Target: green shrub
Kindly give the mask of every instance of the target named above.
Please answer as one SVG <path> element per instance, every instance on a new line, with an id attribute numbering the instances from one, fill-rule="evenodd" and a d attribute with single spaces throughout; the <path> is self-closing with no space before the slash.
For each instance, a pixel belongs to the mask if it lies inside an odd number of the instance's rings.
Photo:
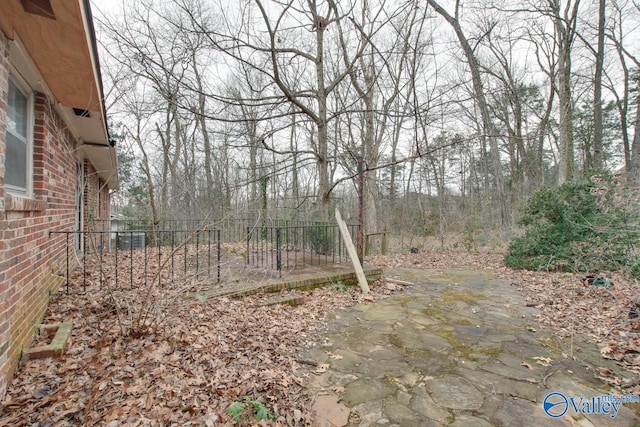
<path id="1" fill-rule="evenodd" d="M 320 224 L 308 227 L 305 229 L 310 247 L 316 254 L 331 254 L 333 247 L 333 238 L 334 230 L 330 227 L 328 223 L 320 223 Z"/>
<path id="2" fill-rule="evenodd" d="M 541 190 L 531 197 L 526 207 L 521 223 L 527 227 L 525 235 L 511 240 L 504 262 L 507 266 L 532 270 L 588 271 L 625 269 L 629 272 L 639 271 L 635 247 L 638 237 L 636 217 L 629 212 L 626 208 L 615 203 L 615 190 L 608 180 L 598 177 L 587 183 L 568 183 L 558 188 Z"/>

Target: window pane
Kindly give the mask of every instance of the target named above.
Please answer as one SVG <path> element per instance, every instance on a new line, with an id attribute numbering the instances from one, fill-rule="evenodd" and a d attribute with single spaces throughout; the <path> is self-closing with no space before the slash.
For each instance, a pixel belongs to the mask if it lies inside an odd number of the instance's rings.
<path id="1" fill-rule="evenodd" d="M 27 144 L 8 131 L 6 135 L 7 139 L 5 166 L 5 182 L 6 184 L 26 189 L 27 185 L 26 169 L 27 167 Z"/>
<path id="2" fill-rule="evenodd" d="M 26 139 L 27 135 L 27 120 L 28 114 L 27 109 L 28 101 L 27 96 L 20 91 L 11 81 L 9 81 L 8 100 L 8 107 L 7 122 L 8 130 L 21 136 Z"/>

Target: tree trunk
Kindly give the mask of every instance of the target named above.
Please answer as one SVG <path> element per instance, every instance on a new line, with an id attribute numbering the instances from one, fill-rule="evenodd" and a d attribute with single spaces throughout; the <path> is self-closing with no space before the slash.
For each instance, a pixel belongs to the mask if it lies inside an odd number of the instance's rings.
<path id="1" fill-rule="evenodd" d="M 457 15 L 457 8 L 455 18 L 451 15 L 434 0 L 426 0 L 454 29 L 463 51 L 471 72 L 475 99 L 480 110 L 483 126 L 481 140 L 489 142 L 491 164 L 493 169 L 495 188 L 499 202 L 502 226 L 506 230 L 511 224 L 511 213 L 508 198 L 505 189 L 499 148 L 494 127 L 491 118 L 482 82 L 479 63 L 469 42 L 463 32 Z M 456 8 L 460 5 L 456 2 Z"/>
<path id="2" fill-rule="evenodd" d="M 367 90 L 364 98 L 365 108 L 365 132 L 363 144 L 364 158 L 367 168 L 376 166 L 378 161 L 378 148 L 374 136 L 374 111 L 373 86 L 374 72 L 372 64 L 369 64 L 369 70 L 365 72 L 365 82 Z M 364 229 L 366 233 L 373 233 L 377 231 L 377 172 L 375 169 L 365 172 L 364 195 Z"/>
<path id="3" fill-rule="evenodd" d="M 317 155 L 316 154 L 319 181 L 318 186 L 318 195 L 320 199 L 321 212 L 321 218 L 324 222 L 329 220 L 330 202 L 330 196 L 328 150 L 327 95 L 325 86 L 324 67 L 324 28 L 318 27 L 316 30 L 316 39 L 317 43 L 316 56 L 316 75 L 318 110 L 318 116 L 317 126 L 318 130 Z M 317 12 L 313 14 L 317 17 Z"/>
<path id="4" fill-rule="evenodd" d="M 197 118 L 202 134 L 203 142 L 205 174 L 206 178 L 206 203 L 213 203 L 213 194 L 214 184 L 212 166 L 212 148 L 206 120 L 207 113 L 206 108 L 206 98 L 204 91 L 196 57 L 196 50 L 194 49 L 192 53 L 192 65 L 196 82 L 196 87 L 198 95 L 198 107 Z"/>
<path id="5" fill-rule="evenodd" d="M 606 0 L 599 0 L 598 31 L 598 45 L 596 57 L 596 64 L 594 80 L 594 125 L 593 156 L 593 169 L 600 170 L 604 167 L 603 154 L 603 123 L 602 100 L 602 81 L 605 50 L 604 42 L 605 32 L 605 24 Z"/>
<path id="6" fill-rule="evenodd" d="M 573 181 L 575 172 L 574 149 L 573 120 L 573 107 L 571 94 L 570 81 L 571 68 L 568 56 L 568 52 L 563 52 L 559 61 L 558 68 L 558 88 L 559 110 L 559 157 L 558 180 L 558 185 Z"/>
<path id="7" fill-rule="evenodd" d="M 634 136 L 631 148 L 631 157 L 630 168 L 628 171 L 628 181 L 631 185 L 636 186 L 640 186 L 640 102 L 637 102 L 635 123 Z"/>
<path id="8" fill-rule="evenodd" d="M 573 104 L 571 86 L 571 51 L 575 33 L 579 0 L 575 0 L 572 7 L 570 3 L 566 4 L 564 14 L 561 16 L 559 0 L 549 0 L 553 15 L 555 36 L 558 53 L 558 84 L 559 114 L 559 153 L 558 184 L 573 181 L 575 176 L 573 113 Z"/>
<path id="9" fill-rule="evenodd" d="M 136 130 L 136 135 L 132 135 L 138 146 L 142 155 L 142 162 L 143 170 L 147 183 L 147 188 L 149 196 L 149 201 L 152 214 L 152 223 L 155 227 L 159 222 L 160 218 L 156 201 L 155 188 L 151 171 L 151 167 L 149 161 L 141 135 L 142 132 L 140 126 L 141 117 L 137 117 Z"/>
<path id="10" fill-rule="evenodd" d="M 292 189 L 293 207 L 298 207 L 300 195 L 299 194 L 298 169 L 298 150 L 296 132 L 296 117 L 294 113 L 292 116 L 292 121 L 290 137 L 290 149 L 292 153 L 292 177 L 291 175 L 292 183 Z"/>

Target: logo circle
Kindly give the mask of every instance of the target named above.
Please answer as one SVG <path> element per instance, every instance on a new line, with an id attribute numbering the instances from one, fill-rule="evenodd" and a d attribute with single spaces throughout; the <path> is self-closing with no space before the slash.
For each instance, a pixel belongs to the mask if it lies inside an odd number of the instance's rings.
<path id="1" fill-rule="evenodd" d="M 557 418 L 561 417 L 568 411 L 569 405 L 567 397 L 563 394 L 559 392 L 552 392 L 545 397 L 543 401 L 543 408 L 545 412 L 548 416 L 553 418 Z"/>

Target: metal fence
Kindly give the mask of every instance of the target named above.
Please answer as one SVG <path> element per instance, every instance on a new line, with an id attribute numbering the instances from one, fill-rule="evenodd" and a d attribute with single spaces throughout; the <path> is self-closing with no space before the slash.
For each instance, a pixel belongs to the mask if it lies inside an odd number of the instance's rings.
<path id="1" fill-rule="evenodd" d="M 50 238 L 62 238 L 65 249 L 65 262 L 66 292 L 70 291 L 71 287 L 78 287 L 85 291 L 90 287 L 109 287 L 113 289 L 127 285 L 132 288 L 151 285 L 166 286 L 180 281 L 220 281 L 221 267 L 221 230 L 197 229 L 199 230 L 157 230 L 105 231 L 51 231 Z"/>
<path id="2" fill-rule="evenodd" d="M 348 261 L 348 253 L 337 224 L 313 223 L 299 226 L 270 226 L 266 225 L 246 228 L 246 261 L 249 266 L 274 269 L 281 273 L 283 269 L 289 270 L 309 266 L 316 266 L 341 263 Z M 347 225 L 353 240 L 357 234 L 358 225 Z"/>
<path id="3" fill-rule="evenodd" d="M 260 216 L 240 217 L 227 217 L 219 219 L 199 219 L 179 220 L 167 219 L 156 222 L 149 220 L 121 219 L 113 219 L 109 221 L 93 221 L 90 225 L 90 230 L 110 230 L 113 232 L 120 231 L 118 232 L 145 230 L 201 230 L 209 228 L 214 229 L 221 230 L 221 241 L 229 243 L 244 242 L 247 238 L 247 229 L 258 227 L 296 227 L 326 224 L 324 222 L 297 220 L 265 218 Z"/>

